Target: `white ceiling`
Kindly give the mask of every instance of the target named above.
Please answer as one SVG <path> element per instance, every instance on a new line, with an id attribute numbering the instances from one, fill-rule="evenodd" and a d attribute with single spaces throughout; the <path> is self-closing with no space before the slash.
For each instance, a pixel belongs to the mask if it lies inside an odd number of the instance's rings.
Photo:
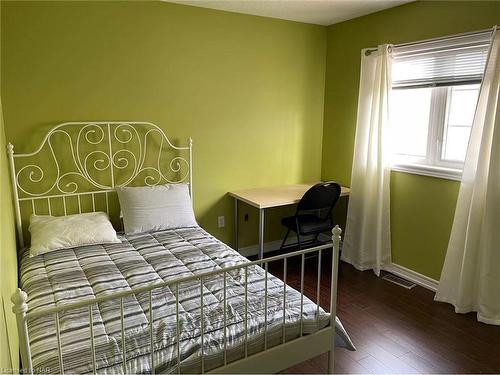
<path id="1" fill-rule="evenodd" d="M 323 25 L 329 25 L 407 3 L 414 0 L 165 0 L 165 1 L 187 5 L 228 11 L 296 21 L 301 22 Z"/>

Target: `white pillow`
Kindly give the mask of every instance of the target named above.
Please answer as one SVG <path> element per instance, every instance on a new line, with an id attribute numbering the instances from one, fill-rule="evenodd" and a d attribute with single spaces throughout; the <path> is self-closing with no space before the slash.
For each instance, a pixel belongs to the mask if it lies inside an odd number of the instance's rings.
<path id="1" fill-rule="evenodd" d="M 187 184 L 167 184 L 167 185 L 136 187 L 121 187 L 116 189 L 118 194 L 121 209 L 123 216 L 124 229 L 126 234 L 156 231 L 175 228 L 197 226 Z"/>
<path id="2" fill-rule="evenodd" d="M 47 215 L 31 215 L 29 230 L 31 234 L 31 239 L 30 256 L 34 256 L 56 250 L 80 246 L 110 243 L 121 243 L 106 213 L 102 212 L 93 212 L 56 217 Z"/>

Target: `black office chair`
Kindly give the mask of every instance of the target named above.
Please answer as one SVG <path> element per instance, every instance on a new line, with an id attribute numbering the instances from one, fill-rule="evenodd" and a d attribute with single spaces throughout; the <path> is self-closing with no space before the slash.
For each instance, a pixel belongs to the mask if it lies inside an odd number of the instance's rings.
<path id="1" fill-rule="evenodd" d="M 302 248 L 301 235 L 315 235 L 314 242 L 316 241 L 320 233 L 333 229 L 333 219 L 332 212 L 333 208 L 340 197 L 341 189 L 340 185 L 335 182 L 319 183 L 311 187 L 304 195 L 298 203 L 297 210 L 294 216 L 288 217 L 282 219 L 282 224 L 289 229 L 280 247 L 280 251 L 283 248 L 290 231 L 296 232 L 297 234 L 299 251 Z"/>

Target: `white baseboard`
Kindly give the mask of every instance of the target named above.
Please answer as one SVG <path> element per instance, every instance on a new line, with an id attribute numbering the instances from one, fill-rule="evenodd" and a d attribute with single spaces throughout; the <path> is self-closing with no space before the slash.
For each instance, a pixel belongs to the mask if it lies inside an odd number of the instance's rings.
<path id="1" fill-rule="evenodd" d="M 416 284 L 432 291 L 436 293 L 439 282 L 436 280 L 397 264 L 393 263 L 392 264 L 384 268 L 384 270 L 391 273 L 415 283 Z"/>
<path id="2" fill-rule="evenodd" d="M 252 245 L 244 247 L 238 249 L 238 252 L 242 255 L 246 257 L 256 255 L 258 255 L 259 249 L 259 245 Z M 279 249 L 279 248 L 281 244 L 281 240 L 274 240 L 276 241 L 265 242 L 264 245 L 264 253 L 271 252 Z"/>
<path id="3" fill-rule="evenodd" d="M 420 286 L 430 290 L 436 293 L 439 281 L 397 264 L 391 262 L 391 265 L 384 267 L 384 270 L 415 283 Z M 240 254 L 246 257 L 256 255 L 258 255 L 259 249 L 259 245 L 252 245 L 250 246 L 243 247 L 238 250 Z M 282 240 L 274 240 L 276 241 L 264 242 L 264 253 L 266 253 L 278 250 L 281 244 Z M 289 236 L 285 244 L 285 246 L 297 244 L 297 240 L 296 236 Z M 325 234 L 321 234 L 318 238 L 324 242 L 329 240 L 329 236 Z M 312 239 L 313 236 L 305 237 L 305 241 Z"/>
<path id="4" fill-rule="evenodd" d="M 238 252 L 242 255 L 246 257 L 256 255 L 258 255 L 259 251 L 259 244 L 247 246 L 238 249 Z M 268 252 L 279 250 L 282 240 L 274 240 L 276 241 L 264 242 L 264 254 Z M 297 239 L 296 235 L 290 235 L 285 243 L 285 246 L 288 246 L 297 244 Z M 313 236 L 301 236 L 301 238 L 305 242 L 313 239 Z M 321 235 L 320 235 L 319 239 L 323 239 Z"/>

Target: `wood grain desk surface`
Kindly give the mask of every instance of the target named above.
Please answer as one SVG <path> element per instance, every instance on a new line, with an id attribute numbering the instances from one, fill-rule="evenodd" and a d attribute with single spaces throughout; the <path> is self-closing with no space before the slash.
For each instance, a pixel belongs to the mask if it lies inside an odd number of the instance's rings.
<path id="1" fill-rule="evenodd" d="M 307 184 L 298 184 L 281 186 L 253 188 L 228 192 L 229 195 L 254 207 L 261 209 L 289 205 L 298 203 L 306 191 L 316 183 L 309 183 Z M 348 196 L 350 192 L 350 188 L 342 186 L 341 189 L 341 196 Z"/>

